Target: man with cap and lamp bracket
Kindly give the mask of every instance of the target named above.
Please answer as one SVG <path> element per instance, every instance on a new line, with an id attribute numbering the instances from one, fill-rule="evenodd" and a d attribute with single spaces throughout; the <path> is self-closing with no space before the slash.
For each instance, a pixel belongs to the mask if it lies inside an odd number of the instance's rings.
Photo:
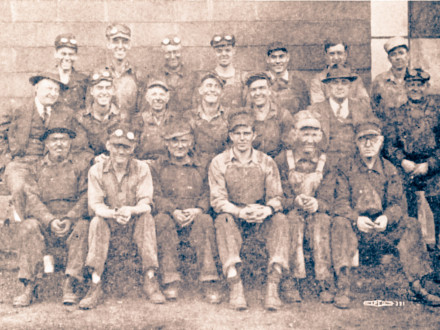
<path id="1" fill-rule="evenodd" d="M 184 116 L 191 126 L 194 134 L 194 139 L 195 149 L 200 161 L 208 166 L 213 157 L 225 150 L 228 138 L 228 122 L 227 118 L 231 109 L 224 107 L 221 103 L 221 98 L 223 94 L 224 82 L 215 72 L 208 72 L 202 76 L 200 87 L 197 89 L 201 97 L 201 101 L 197 108 L 187 111 Z"/>
<path id="2" fill-rule="evenodd" d="M 271 90 L 274 92 L 273 97 L 279 106 L 288 110 L 293 115 L 300 110 L 306 109 L 310 102 L 308 87 L 304 81 L 295 75 L 288 68 L 290 56 L 286 45 L 279 40 L 268 45 L 266 61 L 268 68 L 267 73 L 271 80 Z"/>
<path id="3" fill-rule="evenodd" d="M 212 38 L 210 43 L 215 53 L 217 64 L 214 71 L 219 77 L 225 81 L 223 89 L 221 104 L 227 108 L 242 108 L 245 104 L 244 92 L 245 80 L 245 74 L 234 66 L 234 58 L 236 54 L 236 40 L 234 35 L 230 34 L 215 34 Z"/>
<path id="4" fill-rule="evenodd" d="M 77 58 L 78 48 L 77 38 L 72 33 L 65 33 L 57 36 L 55 40 L 55 51 L 54 56 L 57 62 L 56 69 L 56 73 L 58 73 L 60 81 L 64 84 L 68 86 L 68 90 L 61 90 L 59 100 L 67 106 L 76 111 L 85 108 L 86 102 L 87 82 L 87 76 L 76 71 L 73 66 Z"/>
<path id="5" fill-rule="evenodd" d="M 52 120 L 48 128 L 40 138 L 49 152 L 33 166 L 25 185 L 26 201 L 26 211 L 24 220 L 21 224 L 19 232 L 20 241 L 19 250 L 19 269 L 18 279 L 25 284 L 24 293 L 16 297 L 13 302 L 14 307 L 26 307 L 32 303 L 39 276 L 39 265 L 44 261 L 44 271 L 51 274 L 54 270 L 54 256 L 57 257 L 58 264 L 62 263 L 63 256 L 66 256 L 65 272 L 66 276 L 63 287 L 63 303 L 69 305 L 78 303 L 79 299 L 78 295 L 75 291 L 76 286 L 83 282 L 83 268 L 87 251 L 87 233 L 89 225 L 87 207 L 87 175 L 89 167 L 89 163 L 80 158 L 73 157 L 70 151 L 72 141 L 77 134 L 62 120 Z M 63 183 L 55 188 L 56 183 Z"/>
<path id="6" fill-rule="evenodd" d="M 423 282 L 432 272 L 424 245 L 419 222 L 415 218 L 411 218 L 406 214 L 402 182 L 396 168 L 380 155 L 384 139 L 380 128 L 381 124 L 377 118 L 372 117 L 355 124 L 355 140 L 357 151 L 354 157 L 349 157 L 341 160 L 338 165 L 338 173 L 336 183 L 336 198 L 331 233 L 331 244 L 333 265 L 337 278 L 337 293 L 334 303 L 337 308 L 350 308 L 350 288 L 351 268 L 358 266 L 359 250 L 378 255 L 392 253 L 398 255 L 405 275 L 415 296 L 420 299 L 422 303 L 434 306 L 440 306 L 440 297 L 430 294 L 424 287 Z"/>
<path id="7" fill-rule="evenodd" d="M 195 249 L 199 274 L 199 280 L 206 300 L 210 303 L 220 303 L 220 295 L 218 285 L 219 278 L 214 258 L 216 252 L 214 223 L 208 212 L 210 207 L 209 202 L 209 192 L 207 172 L 206 166 L 202 165 L 192 151 L 194 138 L 190 125 L 182 119 L 177 119 L 167 124 L 164 133 L 168 154 L 151 163 L 155 194 L 154 201 L 157 212 L 155 217 L 160 268 L 162 283 L 165 287 L 163 293 L 168 300 L 174 300 L 178 298 L 181 279 L 178 269 L 178 246 L 182 239 L 190 242 L 191 246 Z"/>
<path id="8" fill-rule="evenodd" d="M 314 262 L 315 277 L 318 282 L 320 300 L 324 303 L 332 303 L 334 296 L 334 281 L 331 266 L 330 239 L 331 213 L 332 205 L 327 202 L 333 200 L 334 186 L 334 178 L 326 162 L 326 156 L 324 152 L 326 145 L 326 139 L 322 131 L 320 122 L 313 114 L 305 109 L 296 113 L 293 118 L 295 123 L 291 131 L 291 139 L 289 144 L 275 159 L 279 169 L 285 197 L 283 203 L 284 209 L 288 211 L 287 215 L 291 229 L 291 242 L 289 250 L 291 273 L 286 276 L 281 286 L 282 292 L 286 302 L 301 302 L 301 296 L 299 292 L 299 280 L 306 278 L 306 268 L 304 254 L 304 238 L 308 241 L 311 248 Z"/>
<path id="9" fill-rule="evenodd" d="M 224 275 L 226 277 L 229 289 L 229 302 L 232 309 L 243 310 L 247 308 L 246 300 L 238 266 L 241 264 L 240 252 L 244 238 L 253 241 L 264 241 L 269 257 L 267 271 L 266 293 L 264 303 L 265 309 L 273 311 L 278 310 L 282 305 L 278 292 L 279 283 L 283 273 L 288 270 L 289 228 L 288 220 L 282 212 L 282 199 L 283 195 L 280 177 L 277 166 L 273 159 L 264 153 L 253 148 L 252 143 L 256 136 L 253 117 L 249 113 L 243 112 L 237 112 L 232 114 L 229 120 L 229 136 L 232 142 L 231 148 L 216 156 L 211 163 L 209 170 L 210 200 L 214 211 L 218 214 L 215 221 L 216 233 L 216 239 Z"/>
<path id="10" fill-rule="evenodd" d="M 310 83 L 310 95 L 312 104 L 325 101 L 329 96 L 329 92 L 326 85 L 321 81 L 327 77 L 328 69 L 335 65 L 346 65 L 349 51 L 348 46 L 343 40 L 337 38 L 335 39 L 331 38 L 324 41 L 324 49 L 326 64 L 326 68 L 322 71 L 316 74 L 312 79 Z M 359 77 L 351 84 L 350 93 L 350 98 L 359 99 L 364 99 L 369 102 L 369 96 L 360 77 Z"/>
<path id="11" fill-rule="evenodd" d="M 153 199 L 153 184 L 149 166 L 144 162 L 138 160 L 133 157 L 136 141 L 135 134 L 127 124 L 119 124 L 112 128 L 106 145 L 110 154 L 108 158 L 92 166 L 89 172 L 88 183 L 88 203 L 92 218 L 90 223 L 88 240 L 89 246 L 85 265 L 91 275 L 91 286 L 87 294 L 80 302 L 79 307 L 83 309 L 92 309 L 102 302 L 103 294 L 101 277 L 103 273 L 108 256 L 109 246 L 118 241 L 126 241 L 133 242 L 137 247 L 137 252 L 141 258 L 144 278 L 143 290 L 152 303 L 159 304 L 164 303 L 165 299 L 160 290 L 156 274 L 158 265 L 155 222 L 151 214 Z"/>
<path id="12" fill-rule="evenodd" d="M 293 124 L 293 118 L 289 111 L 281 107 L 271 99 L 272 94 L 271 85 L 271 78 L 264 72 L 251 74 L 246 81 L 250 98 L 250 106 L 248 110 L 255 117 L 255 138 L 253 141 L 253 147 L 273 157 L 279 154 Z"/>

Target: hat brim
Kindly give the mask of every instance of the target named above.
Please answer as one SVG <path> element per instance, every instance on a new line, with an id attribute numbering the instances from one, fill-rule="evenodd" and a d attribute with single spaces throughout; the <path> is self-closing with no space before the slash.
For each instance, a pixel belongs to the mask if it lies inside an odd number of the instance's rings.
<path id="1" fill-rule="evenodd" d="M 322 80 L 323 83 L 327 83 L 331 81 L 331 80 L 340 79 L 346 79 L 352 82 L 356 80 L 359 77 L 355 76 L 340 76 L 338 77 L 329 77 Z"/>
<path id="2" fill-rule="evenodd" d="M 123 136 L 119 137 L 115 136 L 111 136 L 109 140 L 109 143 L 114 144 L 120 144 L 125 145 L 131 147 L 135 145 L 135 140 L 131 141 Z"/>
<path id="3" fill-rule="evenodd" d="M 360 132 L 356 135 L 356 139 L 358 139 L 365 136 L 370 135 L 380 136 L 381 134 L 382 133 L 377 130 L 373 129 L 367 129 Z"/>
<path id="4" fill-rule="evenodd" d="M 29 82 L 34 86 L 42 80 L 47 79 L 55 82 L 59 84 L 61 89 L 64 90 L 66 90 L 70 88 L 59 80 L 53 77 L 51 77 L 43 75 L 37 75 L 29 78 Z"/>
<path id="5" fill-rule="evenodd" d="M 165 140 L 169 140 L 174 138 L 186 135 L 191 134 L 191 131 L 187 130 L 189 131 L 181 131 L 179 132 L 177 131 L 170 134 L 163 134 L 162 136 Z"/>
<path id="6" fill-rule="evenodd" d="M 129 40 L 131 40 L 131 36 L 130 36 L 127 34 L 120 32 L 117 33 L 113 35 L 109 36 L 109 39 L 114 39 L 119 37 Z"/>
<path id="7" fill-rule="evenodd" d="M 288 53 L 288 52 L 287 48 L 283 47 L 277 47 L 276 48 L 268 49 L 267 52 L 268 57 L 272 52 L 278 51 L 282 51 L 286 53 Z"/>
<path id="8" fill-rule="evenodd" d="M 149 85 L 148 84 L 147 89 L 149 89 L 155 87 L 159 87 L 163 89 L 167 92 L 169 91 L 168 87 L 163 84 L 157 83 L 153 83 Z"/>
<path id="9" fill-rule="evenodd" d="M 74 139 L 76 137 L 76 133 L 74 131 L 67 128 L 64 128 L 60 127 L 58 128 L 48 129 L 40 138 L 41 142 L 42 141 L 46 140 L 48 136 L 54 133 L 61 133 L 68 134 L 70 138 L 70 139 Z"/>
<path id="10" fill-rule="evenodd" d="M 392 51 L 400 47 L 402 47 L 406 48 L 407 51 L 409 51 L 409 46 L 405 44 L 400 44 L 402 45 L 397 45 L 393 47 L 389 50 L 387 51 L 387 55 L 388 54 Z"/>

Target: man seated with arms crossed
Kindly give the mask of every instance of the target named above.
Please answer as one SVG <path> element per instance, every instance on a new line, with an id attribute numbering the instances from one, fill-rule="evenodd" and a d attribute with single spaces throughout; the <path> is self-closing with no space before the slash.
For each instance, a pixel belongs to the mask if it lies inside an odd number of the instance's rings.
<path id="1" fill-rule="evenodd" d="M 331 243 L 333 266 L 337 276 L 337 293 L 334 303 L 337 308 L 350 308 L 350 271 L 352 266 L 357 266 L 356 256 L 358 247 L 371 253 L 398 253 L 403 270 L 413 292 L 425 304 L 436 306 L 440 306 L 440 297 L 431 294 L 424 288 L 422 283 L 426 275 L 432 272 L 423 240 L 419 222 L 414 218 L 409 218 L 404 207 L 402 182 L 397 170 L 391 163 L 380 156 L 381 149 L 384 141 L 379 122 L 375 117 L 358 123 L 355 128 L 355 140 L 357 151 L 353 158 L 347 158 L 340 161 L 336 185 L 336 199 L 331 234 L 332 239 Z"/>
<path id="2" fill-rule="evenodd" d="M 137 245 L 137 251 L 141 258 L 144 274 L 144 282 L 143 289 L 152 303 L 164 303 L 165 299 L 160 291 L 155 272 L 158 267 L 155 224 L 151 212 L 153 193 L 152 178 L 147 164 L 133 158 L 135 143 L 135 136 L 128 126 L 119 124 L 112 129 L 106 144 L 110 154 L 108 158 L 94 165 L 89 171 L 88 192 L 88 204 L 93 218 L 90 224 L 88 241 L 89 247 L 86 264 L 92 276 L 92 284 L 85 298 L 81 300 L 79 307 L 83 309 L 95 308 L 102 299 L 102 286 L 101 279 L 107 258 L 110 242 L 129 237 Z"/>
<path id="3" fill-rule="evenodd" d="M 177 271 L 178 263 L 178 246 L 181 240 L 187 240 L 195 248 L 199 273 L 199 280 L 202 284 L 205 297 L 209 303 L 220 303 L 220 296 L 216 282 L 219 278 L 213 255 L 216 251 L 213 219 L 206 213 L 209 209 L 209 192 L 206 166 L 199 161 L 192 151 L 194 138 L 189 124 L 182 120 L 175 120 L 165 127 L 164 139 L 167 146 L 168 155 L 163 157 L 152 163 L 152 172 L 154 181 L 155 193 L 154 199 L 158 214 L 155 216 L 160 267 L 162 278 L 162 284 L 167 285 L 163 293 L 168 300 L 177 300 L 181 277 Z"/>
<path id="4" fill-rule="evenodd" d="M 278 293 L 278 287 L 283 271 L 288 269 L 289 227 L 286 216 L 281 213 L 282 209 L 281 201 L 283 193 L 278 169 L 273 159 L 264 153 L 252 148 L 252 143 L 256 136 L 254 122 L 254 118 L 246 112 L 238 112 L 231 115 L 229 126 L 229 136 L 232 142 L 232 147 L 215 157 L 211 163 L 209 171 L 210 196 L 213 209 L 219 214 L 215 221 L 217 243 L 224 274 L 226 276 L 230 292 L 229 302 L 233 309 L 244 310 L 247 306 L 239 270 L 236 266 L 241 263 L 240 252 L 243 242 L 241 238 L 251 236 L 251 239 L 264 239 L 269 256 L 266 295 L 264 305 L 267 310 L 276 310 L 282 306 Z"/>
<path id="5" fill-rule="evenodd" d="M 26 218 L 20 227 L 19 236 L 20 240 L 19 251 L 19 269 L 18 279 L 25 284 L 25 292 L 13 300 L 14 307 L 24 307 L 30 305 L 34 297 L 34 293 L 41 263 L 46 259 L 53 260 L 53 256 L 59 256 L 61 261 L 64 257 L 57 252 L 57 248 L 62 248 L 67 254 L 67 261 L 65 269 L 66 278 L 63 288 L 63 304 L 76 304 L 79 299 L 74 290 L 77 283 L 83 281 L 83 268 L 87 250 L 87 233 L 89 224 L 87 220 L 87 173 L 89 166 L 88 162 L 82 158 L 72 157 L 70 152 L 71 140 L 75 137 L 75 133 L 62 121 L 53 120 L 50 127 L 41 138 L 48 152 L 32 169 L 30 177 L 25 186 L 26 200 Z M 46 271 L 53 272 L 53 261 L 45 263 Z"/>

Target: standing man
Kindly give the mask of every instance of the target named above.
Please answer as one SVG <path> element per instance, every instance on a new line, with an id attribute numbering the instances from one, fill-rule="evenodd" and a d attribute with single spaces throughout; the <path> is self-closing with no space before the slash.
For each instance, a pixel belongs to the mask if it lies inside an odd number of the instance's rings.
<path id="1" fill-rule="evenodd" d="M 250 107 L 249 111 L 255 118 L 255 137 L 252 141 L 253 147 L 273 157 L 279 154 L 290 130 L 293 125 L 292 115 L 285 109 L 281 107 L 271 99 L 272 91 L 270 87 L 271 81 L 269 77 L 265 72 L 250 75 L 246 82 L 249 91 L 250 101 Z"/>
<path id="2" fill-rule="evenodd" d="M 215 34 L 210 43 L 215 53 L 217 64 L 214 70 L 219 77 L 225 81 L 221 103 L 227 108 L 239 108 L 244 106 L 244 99 L 243 92 L 245 84 L 245 77 L 242 71 L 234 67 L 234 58 L 236 54 L 235 42 L 236 44 L 235 36 L 231 34 Z"/>
<path id="3" fill-rule="evenodd" d="M 310 103 L 308 88 L 302 79 L 296 76 L 290 71 L 288 69 L 290 58 L 286 45 L 278 41 L 268 45 L 266 62 L 268 67 L 267 73 L 271 79 L 272 84 L 271 88 L 274 93 L 273 96 L 279 106 L 288 110 L 293 115 L 300 110 L 305 110 Z"/>
<path id="4" fill-rule="evenodd" d="M 193 108 L 193 94 L 197 86 L 197 75 L 184 65 L 182 59 L 182 51 L 181 38 L 175 35 L 170 35 L 163 39 L 161 45 L 165 61 L 164 66 L 157 72 L 153 73 L 149 80 L 149 84 L 153 80 L 159 80 L 164 82 L 168 86 L 170 94 L 169 109 L 174 112 L 181 113 L 189 109 Z"/>
<path id="5" fill-rule="evenodd" d="M 199 275 L 199 281 L 202 285 L 204 296 L 209 303 L 220 303 L 220 295 L 217 282 L 219 278 L 214 258 L 216 252 L 214 226 L 211 216 L 207 213 L 209 209 L 209 191 L 206 167 L 201 164 L 192 152 L 193 138 L 191 128 L 187 122 L 177 120 L 167 125 L 164 137 L 168 152 L 166 156 L 152 163 L 153 175 L 155 182 L 155 203 L 158 214 L 155 216 L 160 267 L 162 275 L 162 284 L 165 285 L 164 294 L 168 300 L 177 300 L 181 279 L 180 275 L 177 270 L 178 264 L 178 247 L 181 240 L 186 238 L 195 249 L 196 253 Z"/>
<path id="6" fill-rule="evenodd" d="M 386 124 L 394 117 L 393 109 L 398 108 L 407 101 L 404 78 L 409 66 L 409 62 L 410 58 L 408 42 L 407 40 L 401 37 L 395 37 L 390 39 L 385 43 L 384 48 L 388 55 L 388 59 L 391 64 L 390 70 L 380 74 L 375 78 L 372 84 L 371 99 L 371 104 L 374 114 L 382 121 Z"/>
<path id="7" fill-rule="evenodd" d="M 357 75 L 353 73 L 349 67 L 343 66 L 334 66 L 328 70 L 327 77 L 321 81 L 328 87 L 329 92 L 329 96 L 325 101 L 313 104 L 309 109 L 320 120 L 323 131 L 328 140 L 328 146 L 326 152 L 328 165 L 331 169 L 335 167 L 340 158 L 347 156 L 353 156 L 355 152 L 355 146 L 353 142 L 354 134 L 354 126 L 360 121 L 371 114 L 371 110 L 368 104 L 359 100 L 349 98 L 351 84 L 357 79 Z"/>
<path id="8" fill-rule="evenodd" d="M 397 253 L 405 275 L 414 294 L 425 304 L 436 306 L 440 306 L 440 297 L 430 294 L 422 285 L 424 277 L 432 272 L 423 242 L 420 225 L 416 219 L 408 217 L 406 211 L 403 207 L 403 187 L 397 170 L 391 163 L 380 156 L 384 138 L 381 132 L 379 120 L 373 118 L 356 124 L 355 139 L 357 151 L 354 157 L 342 159 L 338 166 L 338 172 L 336 188 L 336 201 L 334 207 L 335 216 L 332 223 L 331 242 L 333 265 L 337 278 L 337 293 L 334 303 L 337 308 L 350 308 L 350 289 L 351 267 L 358 266 L 354 263 L 358 248 L 370 254 L 382 254 Z"/>
<path id="9" fill-rule="evenodd" d="M 237 112 L 230 116 L 229 136 L 232 142 L 232 147 L 215 157 L 211 163 L 209 171 L 209 179 L 211 204 L 215 212 L 219 214 L 215 221 L 217 243 L 224 274 L 227 279 L 229 290 L 229 303 L 233 309 L 242 310 L 247 308 L 238 266 L 241 262 L 240 253 L 244 236 L 252 240 L 263 240 L 269 255 L 267 274 L 267 284 L 264 305 L 267 310 L 278 310 L 282 305 L 278 292 L 279 285 L 283 272 L 288 270 L 289 226 L 286 216 L 282 212 L 282 187 L 277 166 L 272 158 L 252 147 L 252 143 L 256 136 L 253 116 L 245 112 Z"/>
<path id="10" fill-rule="evenodd" d="M 43 256 L 58 256 L 60 263 L 67 252 L 67 261 L 65 271 L 66 276 L 63 288 L 63 303 L 69 305 L 78 303 L 79 298 L 75 292 L 76 283 L 83 282 L 83 268 L 87 251 L 87 234 L 89 223 L 87 219 L 87 174 L 89 166 L 84 160 L 73 157 L 70 152 L 71 141 L 75 136 L 75 132 L 63 123 L 52 120 L 50 128 L 42 135 L 41 140 L 46 146 L 48 153 L 36 163 L 26 184 L 26 208 L 25 219 L 20 227 L 19 235 L 20 239 L 19 252 L 19 271 L 18 278 L 25 286 L 24 293 L 16 297 L 13 302 L 14 307 L 24 307 L 30 305 L 34 297 L 34 293 L 39 266 L 43 261 Z M 59 247 L 64 251 L 60 254 Z"/>
<path id="11" fill-rule="evenodd" d="M 139 109 L 141 104 L 141 100 L 144 90 L 144 84 L 146 77 L 128 61 L 127 56 L 131 48 L 131 29 L 125 24 L 116 23 L 108 26 L 106 30 L 107 43 L 107 47 L 111 54 L 111 59 L 108 65 L 112 73 L 115 90 L 115 102 L 127 118 L 131 118 Z"/>
<path id="12" fill-rule="evenodd" d="M 87 80 L 87 76 L 76 71 L 73 66 L 77 58 L 78 48 L 77 40 L 74 35 L 70 33 L 66 33 L 57 36 L 55 40 L 55 51 L 54 56 L 57 62 L 56 67 L 56 73 L 58 73 L 60 81 L 69 88 L 61 91 L 59 100 L 73 110 L 77 111 L 80 109 L 84 109 L 86 104 Z"/>
<path id="13" fill-rule="evenodd" d="M 88 204 L 93 218 L 90 224 L 88 241 L 89 246 L 86 264 L 92 276 L 92 284 L 86 296 L 81 301 L 79 305 L 80 309 L 93 309 L 102 301 L 102 286 L 101 279 L 107 258 L 110 242 L 123 238 L 127 238 L 136 244 L 138 252 L 142 260 L 142 266 L 144 274 L 143 290 L 152 303 L 160 304 L 166 301 L 160 290 L 155 272 L 158 267 L 155 223 L 151 214 L 153 198 L 153 187 L 151 174 L 148 165 L 143 162 L 132 158 L 136 142 L 134 134 L 127 125 L 120 125 L 115 127 L 107 142 L 107 147 L 110 154 L 108 158 L 94 165 L 89 171 L 88 192 Z"/>
<path id="14" fill-rule="evenodd" d="M 339 39 L 331 39 L 324 42 L 324 49 L 326 64 L 326 68 L 322 71 L 316 74 L 311 81 L 310 91 L 311 101 L 312 104 L 325 101 L 329 96 L 329 92 L 327 86 L 321 81 L 326 78 L 329 68 L 335 65 L 347 65 L 348 49 L 348 45 L 343 41 Z M 357 78 L 351 85 L 349 98 L 369 100 L 369 96 L 360 77 Z"/>

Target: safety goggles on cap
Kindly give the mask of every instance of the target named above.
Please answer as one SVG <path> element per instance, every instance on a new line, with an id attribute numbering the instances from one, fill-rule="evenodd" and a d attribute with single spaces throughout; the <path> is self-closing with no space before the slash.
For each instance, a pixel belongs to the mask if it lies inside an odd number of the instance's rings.
<path id="1" fill-rule="evenodd" d="M 124 131 L 122 129 L 118 129 L 114 131 L 113 135 L 119 138 L 124 136 Z M 129 131 L 129 132 L 126 133 L 126 138 L 131 141 L 134 141 L 135 137 L 134 133 Z"/>
<path id="2" fill-rule="evenodd" d="M 111 72 L 106 68 L 98 71 L 96 71 L 92 74 L 91 81 L 92 84 L 96 84 L 102 80 L 105 80 L 112 81 L 113 79 Z"/>
<path id="3" fill-rule="evenodd" d="M 229 34 L 225 35 L 222 35 L 218 34 L 214 36 L 211 41 L 211 46 L 213 47 L 226 45 L 230 45 L 234 46 L 235 44 L 235 38 L 234 36 Z"/>
<path id="4" fill-rule="evenodd" d="M 168 37 L 162 40 L 162 45 L 166 46 L 169 45 L 179 45 L 181 43 L 181 39 L 179 37 L 175 36 L 176 37 L 168 38 Z"/>
<path id="5" fill-rule="evenodd" d="M 60 41 L 60 43 L 66 43 L 77 44 L 77 41 L 74 39 L 61 38 Z"/>

